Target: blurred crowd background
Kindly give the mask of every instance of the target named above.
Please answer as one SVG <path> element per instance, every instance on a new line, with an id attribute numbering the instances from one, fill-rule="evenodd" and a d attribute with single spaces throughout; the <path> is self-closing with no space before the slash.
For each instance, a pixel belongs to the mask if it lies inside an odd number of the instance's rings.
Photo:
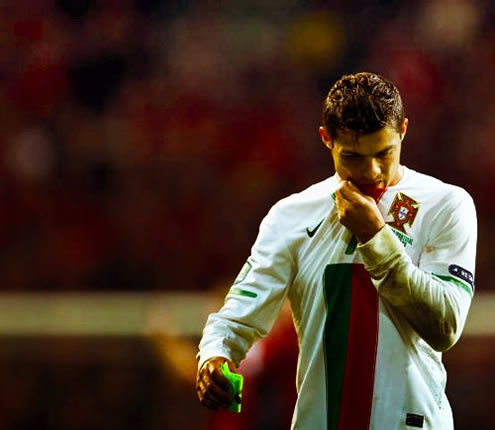
<path id="1" fill-rule="evenodd" d="M 490 218 L 495 206 L 492 191 L 495 181 L 495 152 L 492 148 L 495 107 L 495 7 L 490 1 L 328 1 L 276 0 L 268 1 L 116 0 L 21 0 L 0 2 L 0 43 L 0 194 L 2 202 L 0 229 L 0 289 L 5 290 L 202 290 L 237 273 L 248 253 L 261 219 L 274 202 L 332 174 L 331 159 L 317 135 L 322 102 L 332 83 L 344 73 L 363 70 L 378 71 L 395 82 L 403 95 L 411 126 L 404 147 L 404 161 L 411 167 L 465 187 L 475 199 L 480 220 L 480 248 L 477 275 L 477 288 L 491 289 L 489 255 L 494 229 Z"/>
<path id="2" fill-rule="evenodd" d="M 466 188 L 475 199 L 479 220 L 479 239 L 476 281 L 477 293 L 495 290 L 491 281 L 495 174 L 495 79 L 495 4 L 487 0 L 349 1 L 297 0 L 5 0 L 0 2 L 0 284 L 1 292 L 126 292 L 209 291 L 232 281 L 248 255 L 260 221 L 274 202 L 333 174 L 330 155 L 318 138 L 322 101 L 334 81 L 347 72 L 375 71 L 392 80 L 401 91 L 411 125 L 403 147 L 403 161 L 410 167 Z M 53 392 L 56 364 L 25 376 L 39 390 L 27 400 L 17 388 L 18 398 L 40 408 L 27 414 L 20 401 L 11 403 L 12 419 L 2 428 L 31 429 L 30 419 L 45 424 L 37 429 L 100 428 L 95 422 L 78 426 L 82 416 L 66 414 L 64 424 L 46 416 L 41 399 Z M 119 369 L 109 375 L 114 393 L 122 393 L 124 384 L 136 383 L 129 405 L 141 396 L 170 401 L 162 385 L 153 392 L 153 372 L 147 367 L 139 382 L 114 376 L 127 374 Z M 68 367 L 67 393 L 98 372 L 84 364 Z M 0 376 L 3 387 L 24 366 L 9 354 Z M 147 422 L 140 427 L 131 419 L 103 428 L 154 428 L 149 413 Z M 92 402 L 79 401 L 74 408 L 93 412 Z M 86 397 L 109 398 L 104 390 Z M 187 428 L 166 426 L 156 417 L 156 428 Z M 43 393 L 47 380 L 51 391 Z"/>

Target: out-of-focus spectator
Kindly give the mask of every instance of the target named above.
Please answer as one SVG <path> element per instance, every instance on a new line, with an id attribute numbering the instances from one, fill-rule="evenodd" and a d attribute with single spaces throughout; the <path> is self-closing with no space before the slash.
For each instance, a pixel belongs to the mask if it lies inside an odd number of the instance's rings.
<path id="1" fill-rule="evenodd" d="M 23 0 L 1 5 L 0 58 L 0 172 L 3 201 L 0 262 L 0 283 L 2 290 L 99 290 L 204 289 L 240 267 L 256 234 L 256 230 L 270 203 L 330 174 L 332 169 L 316 133 L 320 106 L 314 103 L 328 91 L 327 84 L 343 72 L 370 69 L 391 78 L 405 95 L 411 127 L 403 152 L 408 164 L 453 183 L 460 183 L 475 197 L 481 227 L 480 248 L 486 248 L 493 229 L 488 219 L 493 205 L 490 197 L 495 152 L 490 147 L 493 87 L 495 11 L 488 3 L 437 0 L 409 3 L 395 1 L 339 4 L 315 1 L 239 2 L 234 5 L 183 1 L 40 1 Z M 490 288 L 487 264 L 482 261 L 477 270 L 478 288 Z"/>

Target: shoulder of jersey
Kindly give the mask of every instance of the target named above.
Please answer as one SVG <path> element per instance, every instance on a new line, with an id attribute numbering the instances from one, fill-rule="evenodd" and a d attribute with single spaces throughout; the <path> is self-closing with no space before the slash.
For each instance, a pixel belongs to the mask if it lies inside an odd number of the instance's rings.
<path id="1" fill-rule="evenodd" d="M 332 193 L 336 187 L 335 177 L 333 176 L 322 181 L 312 185 L 300 192 L 291 195 L 279 201 L 273 206 L 272 211 L 276 212 L 278 216 L 282 218 L 291 224 L 298 223 L 302 223 L 312 226 L 314 220 L 320 220 L 328 213 L 333 201 L 331 197 Z"/>
<path id="2" fill-rule="evenodd" d="M 292 208 L 297 208 L 306 209 L 309 207 L 313 207 L 327 204 L 331 197 L 333 190 L 332 186 L 335 181 L 333 176 L 322 181 L 312 185 L 300 192 L 291 195 L 282 199 L 274 205 L 281 210 L 289 210 Z"/>
<path id="3" fill-rule="evenodd" d="M 466 190 L 459 186 L 450 184 L 432 176 L 409 169 L 410 173 L 410 179 L 408 188 L 413 189 L 424 196 L 416 196 L 421 200 L 428 199 L 433 199 L 438 201 L 442 201 L 454 205 L 458 204 L 464 200 L 472 201 L 472 198 Z"/>

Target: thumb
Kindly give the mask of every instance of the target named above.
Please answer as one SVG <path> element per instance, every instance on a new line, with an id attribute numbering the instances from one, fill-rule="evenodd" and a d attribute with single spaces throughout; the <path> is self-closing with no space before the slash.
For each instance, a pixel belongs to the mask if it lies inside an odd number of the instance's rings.
<path id="1" fill-rule="evenodd" d="M 228 359 L 224 360 L 228 363 L 229 370 L 232 372 L 235 372 L 236 371 L 236 367 L 232 361 Z"/>

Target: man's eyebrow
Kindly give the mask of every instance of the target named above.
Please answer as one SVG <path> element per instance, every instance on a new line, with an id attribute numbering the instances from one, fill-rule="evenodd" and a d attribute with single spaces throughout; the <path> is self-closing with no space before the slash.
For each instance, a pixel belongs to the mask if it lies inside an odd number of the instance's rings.
<path id="1" fill-rule="evenodd" d="M 362 156 L 365 155 L 361 153 L 356 151 L 348 150 L 343 150 L 342 149 L 341 154 L 346 155 L 353 155 Z M 394 148 L 395 144 L 391 144 L 387 146 L 374 154 L 374 155 L 384 153 Z"/>
<path id="2" fill-rule="evenodd" d="M 391 144 L 377 152 L 377 154 L 383 153 L 388 151 L 392 149 L 395 145 L 393 144 Z"/>

